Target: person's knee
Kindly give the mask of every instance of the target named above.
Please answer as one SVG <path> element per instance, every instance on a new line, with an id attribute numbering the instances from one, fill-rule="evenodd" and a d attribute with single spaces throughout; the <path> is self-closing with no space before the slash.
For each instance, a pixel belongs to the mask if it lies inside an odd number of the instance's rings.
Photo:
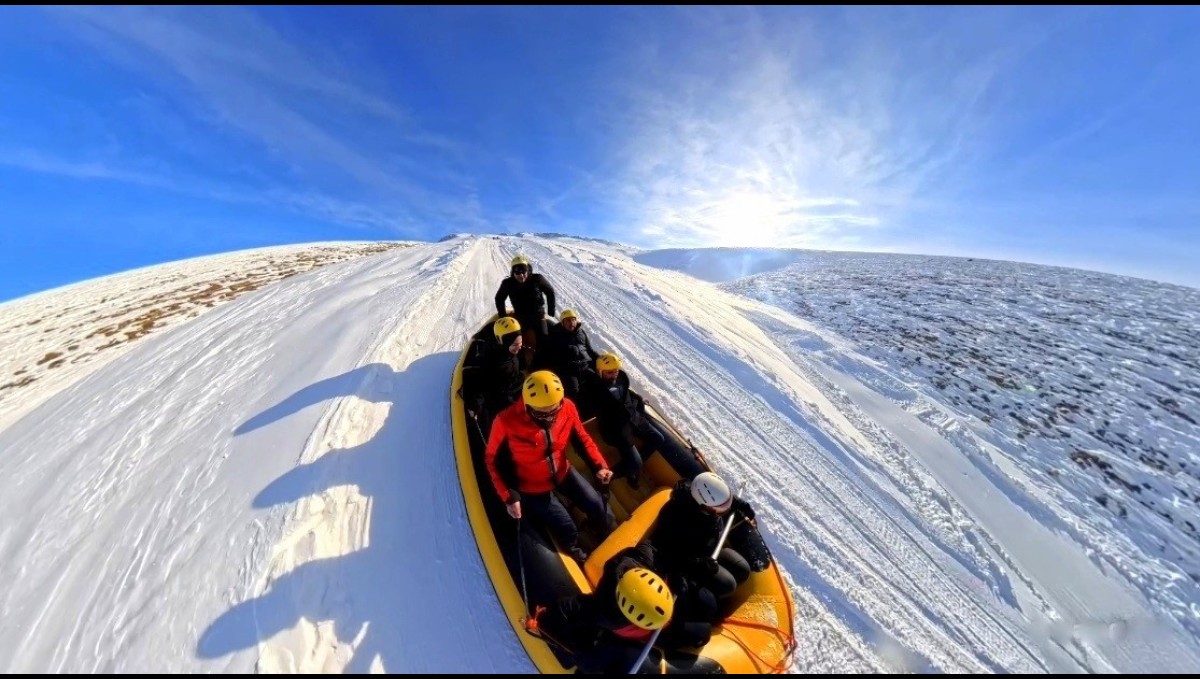
<path id="1" fill-rule="evenodd" d="M 682 624 L 677 634 L 678 640 L 682 645 L 687 646 L 702 647 L 710 642 L 712 634 L 712 625 L 705 622 L 691 621 Z"/>
<path id="2" fill-rule="evenodd" d="M 712 589 L 714 594 L 718 597 L 724 598 L 733 594 L 739 584 L 735 578 L 724 566 L 720 566 L 717 573 L 712 579 Z"/>
<path id="3" fill-rule="evenodd" d="M 629 464 L 632 466 L 640 469 L 644 461 L 644 459 L 637 447 L 630 447 L 627 456 Z"/>
<path id="4" fill-rule="evenodd" d="M 747 559 L 735 550 L 728 548 L 724 548 L 719 556 L 718 560 L 721 566 L 728 571 L 737 583 L 740 584 L 749 578 L 752 569 Z"/>

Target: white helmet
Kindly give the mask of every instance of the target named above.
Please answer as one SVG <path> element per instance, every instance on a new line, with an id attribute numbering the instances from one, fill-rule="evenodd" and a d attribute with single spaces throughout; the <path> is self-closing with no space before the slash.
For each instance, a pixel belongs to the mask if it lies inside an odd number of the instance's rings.
<path id="1" fill-rule="evenodd" d="M 733 495 L 726 482 L 713 472 L 703 472 L 695 477 L 691 482 L 691 494 L 694 500 L 700 505 L 722 512 L 728 509 L 732 503 Z"/>

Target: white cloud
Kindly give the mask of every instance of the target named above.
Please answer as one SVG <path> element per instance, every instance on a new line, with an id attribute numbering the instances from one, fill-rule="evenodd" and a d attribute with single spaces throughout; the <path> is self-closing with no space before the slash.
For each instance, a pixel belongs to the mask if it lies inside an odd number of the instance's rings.
<path id="1" fill-rule="evenodd" d="M 896 215 L 967 162 L 988 121 L 984 100 L 998 77 L 1027 47 L 989 47 L 987 40 L 975 46 L 968 31 L 943 36 L 906 32 L 903 22 L 848 11 L 840 16 L 857 27 L 853 33 L 834 28 L 825 14 L 732 9 L 688 14 L 696 29 L 685 44 L 664 45 L 651 33 L 632 59 L 643 77 L 630 80 L 625 91 L 623 171 L 618 188 L 631 232 L 662 245 L 823 245 L 857 239 L 887 226 Z"/>
<path id="2" fill-rule="evenodd" d="M 460 158 L 471 152 L 464 145 L 420 127 L 404 109 L 361 83 L 367 76 L 312 46 L 296 44 L 244 8 L 107 8 L 75 7 L 52 9 L 114 62 L 189 86 L 186 91 L 216 116 L 215 122 L 247 136 L 267 148 L 268 154 L 311 176 L 328 175 L 331 169 L 340 171 L 388 202 L 402 201 L 416 211 L 432 215 L 463 214 L 456 199 L 426 188 L 421 178 L 436 174 L 439 186 L 449 186 L 451 194 L 470 181 L 432 158 Z M 359 209 L 338 212 L 359 214 Z"/>

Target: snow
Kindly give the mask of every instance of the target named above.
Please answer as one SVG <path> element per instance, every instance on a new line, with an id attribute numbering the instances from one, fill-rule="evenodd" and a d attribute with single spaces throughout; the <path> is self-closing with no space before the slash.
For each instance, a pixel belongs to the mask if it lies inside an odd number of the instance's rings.
<path id="1" fill-rule="evenodd" d="M 788 307 L 790 287 L 747 289 L 773 305 L 702 282 L 630 248 L 570 237 L 465 237 L 349 258 L 285 278 L 112 349 L 104 360 L 60 364 L 53 376 L 9 391 L 42 388 L 30 404 L 0 411 L 0 509 L 0 608 L 0 669 L 9 672 L 528 672 L 533 669 L 493 593 L 468 524 L 453 458 L 448 391 L 451 372 L 466 338 L 492 313 L 494 292 L 514 253 L 526 253 L 559 291 L 559 308 L 576 308 L 597 345 L 620 353 L 636 385 L 703 449 L 717 470 L 747 488 L 797 605 L 795 672 L 939 672 L 1186 671 L 1200 668 L 1195 583 L 1151 594 L 1171 563 L 1134 549 L 1100 557 L 1099 526 L 1116 527 L 1100 505 L 1068 501 L 1007 440 L 855 336 Z M 75 315 L 30 326 L 32 299 L 0 307 L 5 359 L 26 363 L 48 352 L 43 335 L 85 334 L 109 321 Z M 172 291 L 187 262 L 143 271 L 122 285 L 119 276 L 59 291 L 55 305 L 88 308 Z M 253 267 L 239 252 L 210 260 L 231 273 Z M 1158 530 L 1182 554 L 1184 536 Z M 1062 474 L 1082 475 L 1059 459 Z"/>
<path id="2" fill-rule="evenodd" d="M 655 250 L 638 253 L 633 257 L 635 261 L 649 266 L 680 271 L 696 278 L 710 282 L 721 283 L 765 272 L 781 269 L 803 258 L 806 251 L 790 249 L 756 248 L 714 248 L 710 249 L 673 249 Z"/>
<path id="3" fill-rule="evenodd" d="M 140 337 L 177 325 L 269 283 L 325 265 L 406 245 L 402 243 L 338 242 L 273 247 L 191 259 L 163 266 L 148 267 L 39 293 L 0 305 L 0 428 L 75 381 L 123 355 Z"/>

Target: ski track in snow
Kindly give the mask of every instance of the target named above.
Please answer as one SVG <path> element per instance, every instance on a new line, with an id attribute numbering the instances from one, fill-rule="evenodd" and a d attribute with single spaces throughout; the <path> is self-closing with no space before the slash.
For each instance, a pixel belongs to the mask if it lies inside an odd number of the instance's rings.
<path id="1" fill-rule="evenodd" d="M 588 255 L 588 246 L 523 246 L 564 297 L 561 308 L 576 305 L 602 345 L 612 348 L 628 362 L 636 381 L 706 452 L 718 471 L 754 484 L 752 495 L 773 536 L 771 547 L 798 591 L 800 650 L 793 670 L 821 672 L 911 669 L 963 672 L 1045 670 L 1019 618 L 992 594 L 990 589 L 958 561 L 957 550 L 928 532 L 905 505 L 879 483 L 870 460 L 872 447 L 795 369 L 767 335 L 733 311 L 734 297 L 685 277 L 621 261 L 610 254 Z M 562 266 L 552 253 L 573 261 L 574 266 Z"/>
<path id="2" fill-rule="evenodd" d="M 796 602 L 797 653 L 792 672 L 1016 672 L 1185 670 L 1197 657 L 1194 642 L 1149 624 L 1135 597 L 1097 569 L 1077 591 L 1066 574 L 1030 557 L 1055 532 L 1071 533 L 1038 512 L 1038 501 L 1008 479 L 1020 470 L 999 470 L 962 452 L 963 431 L 931 401 L 918 417 L 894 404 L 917 397 L 843 340 L 787 313 L 673 272 L 642 266 L 616 247 L 577 239 L 460 238 L 333 265 L 278 282 L 141 343 L 0 431 L 0 477 L 6 480 L 0 529 L 0 580 L 12 585 L 0 594 L 0 668 L 7 672 L 528 672 L 534 670 L 497 601 L 467 521 L 454 460 L 448 388 L 463 343 L 493 311 L 493 296 L 513 254 L 525 252 L 558 290 L 558 309 L 577 308 L 597 347 L 619 353 L 638 388 L 704 451 L 716 469 L 746 487 Z M 1022 512 L 1037 519 L 1022 544 L 988 521 Z M 1112 595 L 1101 607 L 1070 599 L 1082 592 Z M 987 503 L 962 496 L 971 489 L 990 488 Z M 1074 544 L 1054 547 L 1054 556 L 1077 553 Z M 968 473 L 970 484 L 958 487 L 952 473 Z"/>

